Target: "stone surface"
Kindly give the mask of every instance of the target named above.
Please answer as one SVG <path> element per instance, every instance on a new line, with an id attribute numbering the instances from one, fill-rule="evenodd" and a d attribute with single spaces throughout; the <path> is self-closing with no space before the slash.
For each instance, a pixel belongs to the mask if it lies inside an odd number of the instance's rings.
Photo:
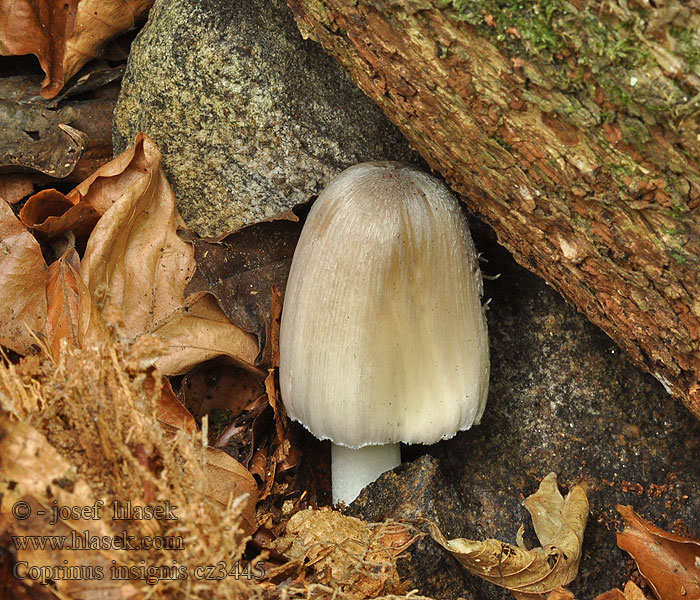
<path id="1" fill-rule="evenodd" d="M 423 455 L 412 462 L 404 463 L 394 471 L 384 474 L 375 482 L 369 485 L 347 509 L 346 513 L 375 523 L 388 518 L 410 522 L 427 535 L 417 541 L 399 559 L 397 565 L 401 578 L 410 583 L 409 587 L 429 591 L 431 598 L 479 597 L 481 583 L 462 568 L 457 560 L 444 551 L 430 536 L 425 518 L 435 522 L 443 532 L 459 532 L 463 526 L 463 500 L 454 487 L 455 482 L 451 476 L 442 470 L 440 460 L 430 455 Z"/>
<path id="2" fill-rule="evenodd" d="M 377 159 L 416 160 L 404 139 L 373 103 L 351 83 L 343 71 L 316 43 L 302 39 L 283 0 L 173 0 L 156 2 L 143 29 L 134 42 L 116 111 L 113 138 L 116 153 L 131 144 L 137 132 L 144 131 L 154 138 L 163 153 L 165 171 L 175 191 L 179 209 L 188 224 L 204 235 L 220 234 L 283 212 L 317 193 L 334 174 L 356 162 Z"/>
<path id="3" fill-rule="evenodd" d="M 433 447 L 416 446 L 403 448 L 404 461 L 419 460 L 383 477 L 362 493 L 349 509 L 352 514 L 374 520 L 421 516 L 440 520 L 446 536 L 477 539 L 492 537 L 513 543 L 520 523 L 526 524 L 526 543 L 538 545 L 522 500 L 536 490 L 540 481 L 550 470 L 557 473 L 563 494 L 574 483 L 582 482 L 587 487 L 591 509 L 578 578 L 570 587 L 578 599 L 589 599 L 615 586 L 622 588 L 635 569 L 628 555 L 616 546 L 615 532 L 623 528 L 615 504 L 632 505 L 637 512 L 663 528 L 700 537 L 700 423 L 678 402 L 670 398 L 658 381 L 636 369 L 605 334 L 586 320 L 544 282 L 513 262 L 485 226 L 474 222 L 475 242 L 489 262 L 481 267 L 486 274 L 502 273 L 498 280 L 485 282 L 485 295 L 492 298 L 488 312 L 492 367 L 489 401 L 481 424 Z M 505 597 L 500 589 L 463 572 L 458 563 L 430 540 L 423 539 L 402 564 L 402 572 L 422 594 L 446 600 L 462 597 L 477 600 L 494 600 Z"/>

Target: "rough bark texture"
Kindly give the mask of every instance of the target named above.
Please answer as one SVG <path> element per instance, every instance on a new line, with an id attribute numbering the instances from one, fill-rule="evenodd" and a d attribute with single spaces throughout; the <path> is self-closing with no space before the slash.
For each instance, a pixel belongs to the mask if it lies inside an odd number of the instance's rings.
<path id="1" fill-rule="evenodd" d="M 343 65 L 357 83 L 403 131 L 413 145 L 465 200 L 472 210 L 495 229 L 501 242 L 523 265 L 542 276 L 606 332 L 642 367 L 650 372 L 700 418 L 700 297 L 699 258 L 700 152 L 700 2 L 639 2 L 538 0 L 524 3 L 508 0 L 288 0 L 303 34 L 316 40 Z"/>

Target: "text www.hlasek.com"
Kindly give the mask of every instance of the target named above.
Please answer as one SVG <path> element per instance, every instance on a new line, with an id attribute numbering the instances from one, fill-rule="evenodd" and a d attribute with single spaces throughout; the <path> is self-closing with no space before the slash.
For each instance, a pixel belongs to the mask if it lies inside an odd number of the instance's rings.
<path id="1" fill-rule="evenodd" d="M 12 542 L 17 550 L 131 550 L 152 549 L 159 550 L 163 549 L 176 550 L 184 550 L 184 540 L 179 536 L 144 536 L 139 539 L 123 530 L 119 536 L 96 536 L 85 530 L 81 535 L 73 530 L 69 536 L 11 536 Z"/>

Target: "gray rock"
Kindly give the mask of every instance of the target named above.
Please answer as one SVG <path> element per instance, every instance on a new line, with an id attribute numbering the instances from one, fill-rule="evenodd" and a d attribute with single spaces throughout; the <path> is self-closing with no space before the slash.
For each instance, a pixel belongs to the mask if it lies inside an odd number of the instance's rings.
<path id="1" fill-rule="evenodd" d="M 486 295 L 493 298 L 488 310 L 492 371 L 488 404 L 481 424 L 437 445 L 403 447 L 404 465 L 368 487 L 348 509 L 351 514 L 374 521 L 384 518 L 430 518 L 442 523 L 446 537 L 496 538 L 513 543 L 520 523 L 525 524 L 528 545 L 538 545 L 522 500 L 536 490 L 541 479 L 550 471 L 557 472 L 562 493 L 579 481 L 587 487 L 591 510 L 584 538 L 584 552 L 577 579 L 568 587 L 580 599 L 590 599 L 614 587 L 622 587 L 636 569 L 628 555 L 617 547 L 615 532 L 622 530 L 622 520 L 615 508 L 617 504 L 631 505 L 641 515 L 665 529 L 700 536 L 700 423 L 652 377 L 638 371 L 603 332 L 590 323 L 544 282 L 521 267 L 497 244 L 487 227 L 474 222 L 475 243 L 490 261 L 482 269 L 487 273 L 502 273 L 498 280 L 485 282 Z M 501 589 L 469 575 L 439 547 L 424 538 L 399 565 L 400 572 L 421 594 L 447 600 L 463 597 L 477 600 L 495 600 L 506 597 Z"/>
<path id="2" fill-rule="evenodd" d="M 395 470 L 384 474 L 375 482 L 369 485 L 347 509 L 347 514 L 372 522 L 378 522 L 388 519 L 408 521 L 426 534 L 411 546 L 409 552 L 402 554 L 396 564 L 402 581 L 410 582 L 410 588 L 417 588 L 435 598 L 479 597 L 483 584 L 462 568 L 457 560 L 446 552 L 430 537 L 426 519 L 433 521 L 448 537 L 454 537 L 464 529 L 463 515 L 464 500 L 455 490 L 453 478 L 442 470 L 439 460 L 429 455 L 424 455 L 412 462 L 405 463 Z"/>
<path id="3" fill-rule="evenodd" d="M 172 0 L 155 2 L 146 25 L 133 44 L 115 115 L 113 138 L 116 153 L 131 144 L 137 132 L 144 131 L 156 140 L 164 156 L 164 168 L 177 198 L 179 209 L 189 226 L 206 235 L 220 234 L 277 214 L 314 196 L 333 175 L 353 163 L 376 159 L 417 160 L 400 133 L 317 44 L 302 39 L 283 0 Z"/>

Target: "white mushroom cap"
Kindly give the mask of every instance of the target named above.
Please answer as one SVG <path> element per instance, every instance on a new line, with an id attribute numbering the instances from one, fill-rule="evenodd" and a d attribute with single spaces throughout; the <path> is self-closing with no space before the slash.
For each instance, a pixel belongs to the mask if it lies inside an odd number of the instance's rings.
<path id="1" fill-rule="evenodd" d="M 283 402 L 291 419 L 299 421 L 317 437 L 352 448 L 397 442 L 430 444 L 448 438 L 480 421 L 485 406 L 490 372 L 486 321 L 481 302 L 482 281 L 474 246 L 458 201 L 443 183 L 431 176 L 401 163 L 376 162 L 357 165 L 344 171 L 324 189 L 310 211 L 295 252 L 285 294 L 280 335 L 280 382 Z"/>

